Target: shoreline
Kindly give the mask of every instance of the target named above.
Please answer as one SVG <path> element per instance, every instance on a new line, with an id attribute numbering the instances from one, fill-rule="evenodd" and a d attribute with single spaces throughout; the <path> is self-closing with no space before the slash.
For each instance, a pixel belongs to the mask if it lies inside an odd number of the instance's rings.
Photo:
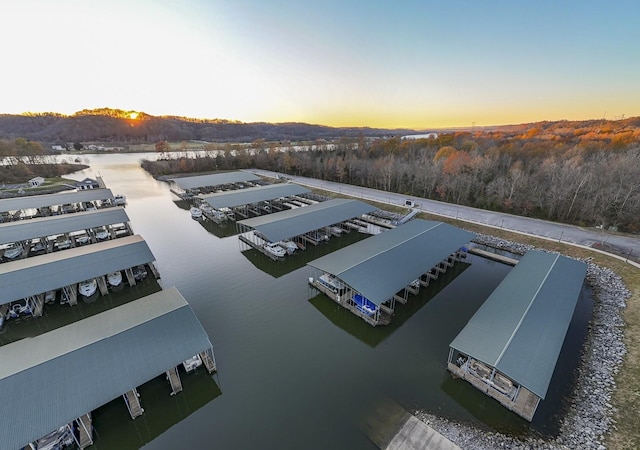
<path id="1" fill-rule="evenodd" d="M 577 383 L 568 399 L 570 409 L 561 421 L 559 434 L 551 438 L 543 438 L 533 433 L 517 438 L 494 431 L 490 433 L 473 424 L 453 421 L 422 410 L 411 411 L 415 416 L 465 450 L 488 450 L 498 448 L 564 450 L 578 448 L 604 450 L 607 433 L 615 426 L 614 415 L 616 411 L 612 404 L 612 397 L 616 384 L 614 378 L 619 371 L 626 353 L 623 334 L 624 324 L 622 313 L 631 294 L 620 277 L 610 269 L 602 267 L 588 260 L 584 260 L 588 266 L 586 279 L 593 290 L 594 300 L 593 314 L 589 322 L 587 338 L 582 351 L 581 362 L 577 369 Z M 518 254 L 536 247 L 485 235 L 478 235 L 478 242 Z"/>

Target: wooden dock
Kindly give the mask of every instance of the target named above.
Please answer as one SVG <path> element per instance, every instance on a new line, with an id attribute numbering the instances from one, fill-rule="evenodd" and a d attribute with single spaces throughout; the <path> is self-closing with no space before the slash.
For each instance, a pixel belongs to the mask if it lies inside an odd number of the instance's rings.
<path id="1" fill-rule="evenodd" d="M 469 253 L 473 254 L 489 259 L 509 265 L 515 266 L 518 262 L 518 260 L 502 255 L 491 252 L 474 247 L 468 249 Z"/>
<path id="2" fill-rule="evenodd" d="M 79 437 L 78 442 L 80 449 L 84 449 L 92 445 L 93 445 L 92 426 L 92 420 L 91 415 L 92 414 L 88 413 L 75 420 L 78 426 L 78 433 Z"/>
<path id="3" fill-rule="evenodd" d="M 172 368 L 166 371 L 166 377 L 170 384 L 172 389 L 171 395 L 175 395 L 183 390 L 182 384 L 176 367 L 172 367 Z"/>
<path id="4" fill-rule="evenodd" d="M 141 406 L 138 393 L 136 389 L 132 389 L 123 395 L 126 404 L 132 419 L 134 419 L 139 416 L 143 414 L 144 410 Z"/>

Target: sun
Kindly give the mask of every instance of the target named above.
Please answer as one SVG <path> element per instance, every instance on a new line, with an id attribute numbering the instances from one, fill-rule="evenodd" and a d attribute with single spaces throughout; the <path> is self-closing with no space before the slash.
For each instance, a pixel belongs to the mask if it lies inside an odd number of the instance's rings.
<path id="1" fill-rule="evenodd" d="M 138 118 L 139 114 L 140 113 L 134 112 L 129 112 L 129 118 L 133 120 L 136 120 Z"/>

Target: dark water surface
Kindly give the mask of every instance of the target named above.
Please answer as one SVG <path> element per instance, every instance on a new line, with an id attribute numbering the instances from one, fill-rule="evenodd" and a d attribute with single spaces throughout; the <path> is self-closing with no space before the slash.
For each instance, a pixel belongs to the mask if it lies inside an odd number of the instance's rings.
<path id="1" fill-rule="evenodd" d="M 143 155 L 87 155 L 91 169 L 72 175 L 76 179 L 101 175 L 109 188 L 128 197 L 127 211 L 135 232 L 144 236 L 156 258 L 164 288 L 175 285 L 191 305 L 212 341 L 219 372 L 212 379 L 202 371 L 183 377 L 185 391 L 172 398 L 162 376 L 139 389 L 146 415 L 131 422 L 121 398 L 95 412 L 94 423 L 98 436 L 96 449 L 147 447 L 151 449 L 188 448 L 255 449 L 261 448 L 350 449 L 376 448 L 362 430 L 361 421 L 383 399 L 390 399 L 407 408 L 421 408 L 443 416 L 517 434 L 527 432 L 530 425 L 460 380 L 453 380 L 446 370 L 449 343 L 508 272 L 510 267 L 477 257 L 459 265 L 404 306 L 400 305 L 391 327 L 372 328 L 323 296 L 318 296 L 308 287 L 307 278 L 313 274 L 301 258 L 287 262 L 272 262 L 254 252 L 242 253 L 237 236 L 217 237 L 191 218 L 189 212 L 177 206 L 167 184 L 158 182 L 141 169 L 138 162 Z M 590 294 L 584 291 L 549 394 L 568 392 L 591 310 Z M 562 408 L 561 399 L 542 403 L 532 429 L 552 434 Z"/>

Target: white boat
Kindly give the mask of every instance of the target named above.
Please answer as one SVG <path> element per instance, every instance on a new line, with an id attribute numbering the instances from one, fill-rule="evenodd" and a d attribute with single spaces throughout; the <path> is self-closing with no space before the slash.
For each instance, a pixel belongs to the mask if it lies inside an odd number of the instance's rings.
<path id="1" fill-rule="evenodd" d="M 4 257 L 7 259 L 13 259 L 19 257 L 23 252 L 23 247 L 21 243 L 12 243 L 8 245 L 4 251 Z"/>
<path id="2" fill-rule="evenodd" d="M 297 244 L 291 241 L 285 240 L 286 241 L 281 241 L 277 243 L 279 245 L 284 248 L 287 252 L 289 254 L 293 254 L 298 248 Z"/>
<path id="3" fill-rule="evenodd" d="M 45 303 L 54 303 L 56 299 L 56 291 L 54 290 L 50 290 L 52 291 L 46 291 L 44 299 Z"/>
<path id="4" fill-rule="evenodd" d="M 72 432 L 68 426 L 64 426 L 38 439 L 35 443 L 35 448 L 33 443 L 28 448 L 34 448 L 37 450 L 56 450 L 66 448 L 74 443 Z"/>
<path id="5" fill-rule="evenodd" d="M 198 356 L 197 354 L 192 357 L 188 359 L 183 362 L 183 366 L 185 370 L 187 373 L 191 372 L 196 369 L 202 365 L 202 361 L 199 355 Z"/>
<path id="6" fill-rule="evenodd" d="M 97 240 L 102 240 L 100 241 L 107 240 L 109 237 L 109 233 L 105 227 L 104 226 L 102 227 L 98 227 L 93 229 L 93 232 Z"/>
<path id="7" fill-rule="evenodd" d="M 331 290 L 335 293 L 341 295 L 346 289 L 346 287 L 339 279 L 332 275 L 325 273 L 318 278 L 318 282 Z"/>
<path id="8" fill-rule="evenodd" d="M 90 238 L 87 233 L 84 232 L 82 233 L 74 236 L 74 238 L 76 245 L 84 245 L 89 243 L 90 242 Z"/>
<path id="9" fill-rule="evenodd" d="M 126 205 L 126 198 L 124 195 L 120 194 L 116 194 L 114 197 L 113 202 L 115 206 L 122 206 Z"/>
<path id="10" fill-rule="evenodd" d="M 84 296 L 86 297 L 90 297 L 91 296 L 96 292 L 97 288 L 97 281 L 94 277 L 93 279 L 83 281 L 83 282 L 79 283 L 78 288 L 79 293 Z"/>
<path id="11" fill-rule="evenodd" d="M 68 236 L 64 235 L 59 235 L 61 236 L 56 237 L 55 242 L 54 244 L 57 249 L 66 249 L 71 248 L 71 242 Z"/>
<path id="12" fill-rule="evenodd" d="M 122 273 L 119 271 L 115 271 L 117 272 L 109 273 L 107 276 L 107 280 L 110 286 L 116 287 L 119 286 L 122 282 Z"/>
<path id="13" fill-rule="evenodd" d="M 286 250 L 276 243 L 268 243 L 264 245 L 264 247 L 265 251 L 270 254 L 276 257 L 280 258 L 285 256 L 286 254 Z"/>
<path id="14" fill-rule="evenodd" d="M 32 314 L 33 310 L 36 308 L 31 299 L 22 299 L 11 302 L 8 311 L 10 317 L 15 318 L 21 315 L 25 315 Z"/>
<path id="15" fill-rule="evenodd" d="M 330 227 L 331 234 L 332 233 L 336 235 L 341 235 L 343 230 L 339 227 L 337 226 L 334 226 Z"/>
<path id="16" fill-rule="evenodd" d="M 191 217 L 195 219 L 201 219 L 203 214 L 201 209 L 196 207 L 191 207 L 190 210 Z"/>

